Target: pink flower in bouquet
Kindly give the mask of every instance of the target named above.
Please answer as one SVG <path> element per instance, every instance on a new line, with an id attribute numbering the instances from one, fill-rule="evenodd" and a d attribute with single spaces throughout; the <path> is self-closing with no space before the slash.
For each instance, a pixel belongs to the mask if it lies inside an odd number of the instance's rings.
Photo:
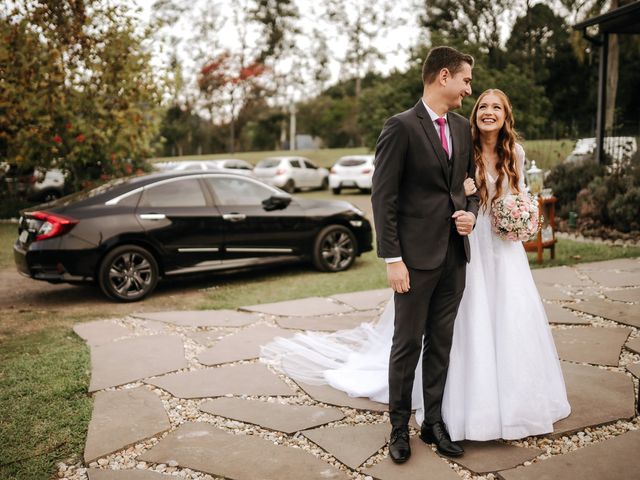
<path id="1" fill-rule="evenodd" d="M 514 208 L 516 206 L 516 202 L 514 198 L 513 197 L 509 197 L 505 200 L 504 205 L 505 207 L 510 210 Z"/>
<path id="2" fill-rule="evenodd" d="M 521 213 L 520 209 L 516 208 L 513 208 L 511 211 L 512 218 L 513 217 L 517 219 L 520 218 L 521 214 Z"/>

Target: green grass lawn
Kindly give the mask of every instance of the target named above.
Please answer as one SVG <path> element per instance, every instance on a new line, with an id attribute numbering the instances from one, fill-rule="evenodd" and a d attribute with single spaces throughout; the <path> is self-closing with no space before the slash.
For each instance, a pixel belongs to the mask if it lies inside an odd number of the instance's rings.
<path id="1" fill-rule="evenodd" d="M 55 463 L 59 461 L 76 462 L 81 460 L 92 403 L 87 392 L 90 366 L 87 346 L 72 331 L 72 324 L 106 316 L 99 308 L 82 315 L 67 313 L 61 307 L 47 319 L 46 311 L 21 310 L 19 304 L 16 308 L 0 310 L 0 326 L 7 335 L 0 345 L 0 470 L 0 480 L 16 479 L 25 480 L 50 478 L 56 471 Z M 227 308 L 313 296 L 325 296 L 339 293 L 386 287 L 385 264 L 370 251 L 359 259 L 350 270 L 336 274 L 315 272 L 309 265 L 286 265 L 265 269 L 213 275 L 200 281 L 196 309 Z M 549 263 L 547 250 L 543 267 L 596 261 L 624 257 L 640 257 L 640 248 L 610 247 L 562 240 L 558 242 L 555 261 Z M 0 224 L 0 269 L 13 268 L 11 248 L 16 234 L 15 224 Z M 28 334 L 23 333 L 15 318 L 30 326 Z M 353 195 L 354 200 L 366 202 L 366 196 Z M 141 309 L 141 304 L 131 304 L 131 312 Z M 320 192 L 312 192 L 309 196 L 318 196 Z M 174 292 L 180 294 L 179 286 Z"/>

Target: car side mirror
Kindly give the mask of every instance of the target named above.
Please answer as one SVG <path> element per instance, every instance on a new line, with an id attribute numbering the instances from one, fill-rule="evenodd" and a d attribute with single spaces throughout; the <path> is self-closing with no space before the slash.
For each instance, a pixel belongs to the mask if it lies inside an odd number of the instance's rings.
<path id="1" fill-rule="evenodd" d="M 275 194 L 262 201 L 262 203 L 264 210 L 269 211 L 284 209 L 291 203 L 292 197 L 288 195 L 282 194 Z"/>

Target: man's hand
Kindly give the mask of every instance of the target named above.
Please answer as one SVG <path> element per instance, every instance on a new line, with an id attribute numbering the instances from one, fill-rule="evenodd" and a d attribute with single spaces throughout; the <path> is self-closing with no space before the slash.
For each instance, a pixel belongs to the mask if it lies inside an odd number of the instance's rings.
<path id="1" fill-rule="evenodd" d="M 409 272 L 403 261 L 397 261 L 399 262 L 387 263 L 387 277 L 389 285 L 396 293 L 405 293 L 409 291 L 410 287 Z"/>
<path id="2" fill-rule="evenodd" d="M 463 236 L 469 235 L 473 229 L 475 222 L 475 217 L 472 213 L 462 210 L 458 210 L 451 216 L 455 221 L 456 228 L 459 234 Z"/>

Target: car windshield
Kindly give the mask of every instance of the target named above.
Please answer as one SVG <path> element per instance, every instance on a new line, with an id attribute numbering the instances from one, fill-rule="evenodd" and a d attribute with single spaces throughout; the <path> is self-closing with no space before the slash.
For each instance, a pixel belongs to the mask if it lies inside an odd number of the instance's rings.
<path id="1" fill-rule="evenodd" d="M 347 159 L 342 159 L 338 161 L 338 165 L 346 167 L 350 167 L 363 165 L 367 163 L 365 159 L 345 158 Z"/>
<path id="2" fill-rule="evenodd" d="M 272 168 L 276 167 L 280 164 L 281 160 L 280 159 L 272 158 L 262 159 L 257 165 L 256 168 Z"/>

